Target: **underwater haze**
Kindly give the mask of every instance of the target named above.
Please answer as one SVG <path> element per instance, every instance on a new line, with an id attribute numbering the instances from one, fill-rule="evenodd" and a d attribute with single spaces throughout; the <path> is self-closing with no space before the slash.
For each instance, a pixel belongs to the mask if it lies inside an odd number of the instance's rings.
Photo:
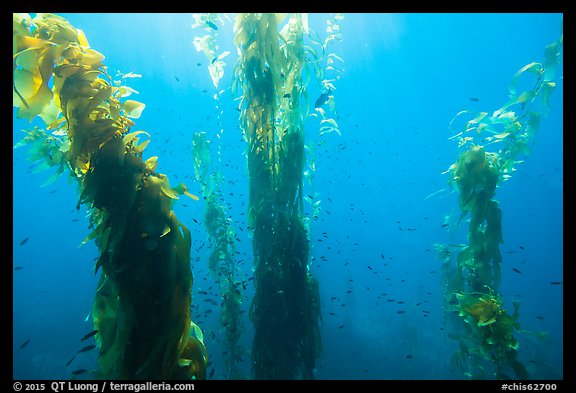
<path id="1" fill-rule="evenodd" d="M 334 43 L 333 51 L 344 60 L 341 75 L 334 83 L 335 90 L 326 92 L 311 76 L 307 89 L 309 107 L 322 106 L 322 94 L 332 94 L 339 132 L 321 133 L 318 117 L 308 116 L 304 122 L 307 163 L 303 194 L 322 202 L 314 213 L 310 203 L 304 211 L 310 219 L 310 271 L 319 280 L 322 351 L 315 364 L 315 379 L 378 380 L 467 379 L 452 360 L 461 343 L 448 323 L 442 261 L 437 259 L 435 244 L 466 244 L 469 217 L 464 218 L 456 231 L 447 223 L 460 217 L 458 191 L 449 185 L 448 170 L 461 154 L 450 123 L 461 110 L 492 113 L 508 102 L 510 81 L 528 63 L 544 61 L 545 47 L 561 37 L 562 13 L 394 14 L 352 13 L 339 20 L 342 40 Z M 193 14 L 74 14 L 59 14 L 84 33 L 91 47 L 105 55 L 104 62 L 112 78 L 118 72 L 142 75 L 126 82 L 139 93 L 130 97 L 147 105 L 132 130 L 145 130 L 151 137 L 143 159 L 158 155 L 159 171 L 167 175 L 173 185 L 183 182 L 199 202 L 183 196 L 172 205 L 178 220 L 191 230 L 192 244 L 190 254 L 193 277 L 191 319 L 202 329 L 209 362 L 208 379 L 226 379 L 224 338 L 220 320 L 218 285 L 209 268 L 210 243 L 204 224 L 205 201 L 201 184 L 195 177 L 192 141 L 196 132 L 205 132 L 212 145 L 212 158 L 219 154 L 223 197 L 235 234 L 236 264 L 241 272 L 242 328 L 239 344 L 244 354 L 235 360 L 244 377 L 251 380 L 251 350 L 255 327 L 249 316 L 254 295 L 252 233 L 248 223 L 249 181 L 246 146 L 239 118 L 238 103 L 231 91 L 234 65 L 238 56 L 234 41 L 234 14 L 217 27 L 219 51 L 231 51 L 225 59 L 224 73 L 216 90 L 207 67 L 211 63 L 194 45 L 194 37 L 205 34 L 194 27 Z M 77 182 L 65 171 L 53 184 L 41 186 L 55 170 L 37 171 L 28 157 L 29 146 L 13 149 L 13 379 L 90 379 L 98 366 L 94 337 L 80 340 L 94 330 L 91 313 L 100 273 L 94 274 L 94 265 L 100 254 L 93 240 L 80 245 L 91 232 Z M 507 181 L 499 183 L 494 197 L 502 211 L 501 280 L 498 290 L 509 315 L 518 303 L 517 356 L 531 379 L 563 379 L 563 68 L 560 62 L 555 73 L 556 86 L 550 98 L 550 110 L 541 120 L 530 151 Z M 21 131 L 44 122 L 21 119 L 13 108 L 13 145 L 26 135 Z M 309 14 L 309 25 L 323 38 L 329 14 Z"/>

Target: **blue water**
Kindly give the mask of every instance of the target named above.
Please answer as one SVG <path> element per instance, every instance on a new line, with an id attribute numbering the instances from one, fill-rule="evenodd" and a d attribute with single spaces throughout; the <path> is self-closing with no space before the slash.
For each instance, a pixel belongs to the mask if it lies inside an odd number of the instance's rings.
<path id="1" fill-rule="evenodd" d="M 461 110 L 493 112 L 507 101 L 508 83 L 520 68 L 533 61 L 543 61 L 544 47 L 559 38 L 561 14 L 347 14 L 341 25 L 343 40 L 334 49 L 346 61 L 345 74 L 336 84 L 335 97 L 342 134 L 319 135 L 317 118 L 306 121 L 307 144 L 324 142 L 315 149 L 314 184 L 305 184 L 308 195 L 318 191 L 322 209 L 319 219 L 313 222 L 311 241 L 312 270 L 321 284 L 323 354 L 317 362 L 318 379 L 460 379 L 462 373 L 451 368 L 450 358 L 458 344 L 446 335 L 440 262 L 435 259 L 433 243 L 465 243 L 465 226 L 453 237 L 442 226 L 445 217 L 458 207 L 457 193 L 425 197 L 448 186 L 445 171 L 458 157 L 457 141 L 450 141 L 449 121 Z M 89 232 L 85 206 L 77 210 L 78 186 L 65 174 L 49 187 L 39 187 L 51 173 L 31 173 L 26 147 L 13 152 L 13 264 L 23 269 L 13 271 L 13 378 L 18 379 L 66 379 L 76 368 L 97 369 L 96 350 L 80 354 L 68 368 L 64 365 L 85 343 L 79 339 L 93 329 L 89 315 L 97 282 L 93 269 L 98 252 L 93 242 L 78 247 Z M 563 71 L 560 65 L 549 116 L 542 119 L 531 155 L 495 195 L 503 211 L 502 280 L 500 291 L 510 312 L 514 298 L 520 301 L 520 327 L 531 332 L 550 332 L 544 340 L 528 333 L 516 335 L 520 342 L 519 357 L 535 380 L 563 378 L 563 285 L 550 285 L 550 281 L 563 281 Z M 143 157 L 159 156 L 159 172 L 167 174 L 174 185 L 184 181 L 193 193 L 201 196 L 201 187 L 194 179 L 190 140 L 195 132 L 206 131 L 212 140 L 219 129 L 213 89 L 204 55 L 194 50 L 193 37 L 204 33 L 191 28 L 191 14 L 60 14 L 85 32 L 91 47 L 103 53 L 111 75 L 118 71 L 142 74 L 142 78 L 129 80 L 129 85 L 141 93 L 133 98 L 147 105 L 133 130 L 147 130 L 152 140 Z M 247 277 L 251 277 L 252 254 L 246 220 L 248 193 L 247 165 L 236 105 L 229 91 L 221 99 L 223 189 L 240 242 L 236 246 L 241 267 Z M 191 317 L 203 328 L 215 380 L 224 376 L 218 309 L 205 301 L 199 290 L 215 293 L 217 288 L 207 269 L 208 246 L 203 223 L 204 203 L 185 199 L 174 204 L 175 214 L 192 232 L 193 305 L 199 305 Z M 231 50 L 220 88 L 229 88 L 236 51 L 232 42 L 232 22 L 219 30 L 220 50 Z M 244 293 L 244 332 L 240 344 L 249 352 L 254 328 L 247 315 L 254 291 L 251 281 Z M 14 115 L 13 142 L 19 141 L 28 125 Z M 326 14 L 311 14 L 310 24 L 323 35 Z M 311 104 L 321 92 L 312 81 L 309 90 Z M 249 374 L 249 355 L 241 363 Z M 209 306 L 215 311 L 206 316 Z"/>

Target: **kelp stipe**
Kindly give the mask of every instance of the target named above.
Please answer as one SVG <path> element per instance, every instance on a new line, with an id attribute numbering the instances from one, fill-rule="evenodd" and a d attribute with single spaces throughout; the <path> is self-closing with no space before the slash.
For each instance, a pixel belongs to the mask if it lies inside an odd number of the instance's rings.
<path id="1" fill-rule="evenodd" d="M 437 244 L 438 258 L 442 260 L 445 285 L 445 311 L 460 347 L 453 356 L 453 366 L 470 379 L 509 379 L 512 374 L 517 380 L 530 378 L 525 366 L 517 359 L 519 345 L 514 333 L 521 332 L 518 320 L 520 303 L 513 302 L 514 310 L 512 315 L 504 309 L 502 296 L 499 292 L 502 257 L 498 246 L 502 243 L 502 213 L 498 203 L 493 198 L 500 183 L 508 180 L 521 158 L 527 157 L 542 115 L 548 112 L 550 95 L 555 86 L 554 77 L 556 65 L 560 63 L 563 39 L 561 34 L 560 39 L 546 47 L 544 64 L 531 63 L 524 67 L 513 77 L 509 90 L 509 101 L 490 116 L 486 111 L 475 115 L 470 111 L 462 111 L 451 121 L 451 127 L 464 116 L 472 117 L 452 139 L 458 139 L 461 153 L 457 161 L 448 170 L 449 182 L 459 193 L 460 223 L 469 213 L 468 244 L 453 246 Z M 520 93 L 516 91 L 519 79 L 530 74 L 536 77 L 532 87 Z M 497 152 L 491 152 L 486 149 L 498 143 L 503 145 Z M 451 256 L 457 250 L 456 259 Z"/>
<path id="2" fill-rule="evenodd" d="M 279 34 L 278 27 L 287 16 L 283 14 L 238 14 L 234 25 L 235 41 L 239 55 L 234 71 L 235 81 L 243 93 L 241 104 L 241 124 L 247 144 L 249 178 L 249 224 L 253 229 L 253 244 L 256 293 L 249 313 L 256 329 L 252 348 L 253 373 L 255 379 L 314 379 L 314 367 L 321 348 L 319 329 L 320 315 L 318 284 L 308 268 L 308 238 L 303 219 L 303 197 L 302 193 L 303 169 L 305 163 L 303 117 L 301 110 L 301 98 L 305 89 L 301 75 L 305 60 L 303 35 L 307 27 L 306 18 L 300 14 L 291 15 Z"/>
<path id="3" fill-rule="evenodd" d="M 102 62 L 105 56 L 90 48 L 82 31 L 76 29 L 64 18 L 51 14 L 39 14 L 33 19 L 27 14 L 13 14 L 13 37 L 14 105 L 18 107 L 18 116 L 29 120 L 41 116 L 53 134 L 35 129 L 21 143 L 33 143 L 37 160 L 43 155 L 44 164 L 68 167 L 78 181 L 81 191 L 79 204 L 87 204 L 93 231 L 85 241 L 94 239 L 101 252 L 94 271 L 102 270 L 92 312 L 99 354 L 99 377 L 107 379 L 204 379 L 208 355 L 203 345 L 201 331 L 190 319 L 192 275 L 190 268 L 190 231 L 178 221 L 171 208 L 173 200 L 184 194 L 194 198 L 183 184 L 171 188 L 166 176 L 156 172 L 157 156 L 143 162 L 142 155 L 150 137 L 143 131 L 129 132 L 134 123 L 130 118 L 138 118 L 145 105 L 132 100 L 120 101 L 131 89 L 113 84 Z"/>

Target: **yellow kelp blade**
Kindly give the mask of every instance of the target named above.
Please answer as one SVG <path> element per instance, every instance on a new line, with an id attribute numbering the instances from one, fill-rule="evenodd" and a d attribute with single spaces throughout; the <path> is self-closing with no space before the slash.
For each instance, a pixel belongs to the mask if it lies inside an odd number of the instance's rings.
<path id="1" fill-rule="evenodd" d="M 153 156 L 146 160 L 145 163 L 147 170 L 154 172 L 158 165 L 158 158 L 157 156 Z"/>
<path id="2" fill-rule="evenodd" d="M 127 116 L 131 118 L 138 118 L 142 115 L 141 114 L 145 107 L 145 104 L 142 103 L 137 101 L 131 100 L 126 100 L 124 103 L 124 109 L 126 113 Z"/>

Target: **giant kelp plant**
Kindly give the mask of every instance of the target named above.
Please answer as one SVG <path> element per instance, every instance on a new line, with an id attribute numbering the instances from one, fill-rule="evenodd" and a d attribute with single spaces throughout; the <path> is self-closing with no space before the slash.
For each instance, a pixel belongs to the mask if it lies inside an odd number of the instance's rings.
<path id="1" fill-rule="evenodd" d="M 493 199 L 498 184 L 509 179 L 517 164 L 528 155 L 542 115 L 548 112 L 550 95 L 555 86 L 554 78 L 555 68 L 561 62 L 562 37 L 546 47 L 544 64 L 533 62 L 522 68 L 511 81 L 509 101 L 490 116 L 486 111 L 474 115 L 452 139 L 458 139 L 461 153 L 457 161 L 449 169 L 449 184 L 459 192 L 460 221 L 469 213 L 468 244 L 460 245 L 455 264 L 451 256 L 454 247 L 437 244 L 438 257 L 444 261 L 443 269 L 445 280 L 445 308 L 455 333 L 451 335 L 459 340 L 459 348 L 453 358 L 453 364 L 470 379 L 508 379 L 512 371 L 517 379 L 529 379 L 528 372 L 517 356 L 519 345 L 514 332 L 521 332 L 519 322 L 519 302 L 513 302 L 514 310 L 511 316 L 504 308 L 504 302 L 499 290 L 502 258 L 499 247 L 502 242 L 502 213 L 498 202 Z M 452 122 L 451 126 L 466 115 L 472 115 L 472 111 L 461 111 Z M 518 92 L 518 84 L 530 74 L 534 75 L 534 81 L 523 80 L 524 91 Z M 501 146 L 498 151 L 489 152 L 491 146 Z"/>
<path id="2" fill-rule="evenodd" d="M 238 343 L 242 330 L 241 310 L 242 298 L 240 290 L 241 282 L 236 279 L 238 271 L 235 262 L 235 245 L 236 237 L 231 218 L 227 218 L 227 210 L 221 195 L 222 177 L 220 170 L 211 168 L 210 149 L 210 141 L 208 141 L 204 132 L 194 134 L 193 143 L 194 166 L 196 178 L 201 183 L 206 202 L 204 221 L 212 250 L 209 257 L 209 269 L 217 281 L 222 302 L 220 319 L 222 328 L 224 332 L 224 356 L 226 379 L 245 379 L 239 364 L 244 351 Z"/>
<path id="3" fill-rule="evenodd" d="M 27 14 L 13 14 L 13 81 L 14 105 L 18 107 L 18 116 L 30 120 L 39 115 L 47 125 L 47 131 L 36 127 L 18 145 L 31 144 L 32 159 L 41 161 L 41 167 L 58 166 L 57 175 L 67 167 L 78 182 L 81 192 L 79 204 L 87 204 L 92 231 L 87 240 L 94 239 L 101 253 L 94 268 L 101 273 L 92 313 L 99 352 L 100 377 L 108 379 L 185 379 L 204 378 L 207 358 L 200 329 L 190 320 L 192 275 L 190 267 L 190 251 L 191 237 L 187 228 L 178 221 L 171 208 L 173 200 L 184 194 L 194 198 L 183 184 L 171 188 L 166 176 L 156 172 L 157 157 L 142 160 L 143 152 L 149 141 L 149 135 L 143 131 L 129 132 L 145 105 L 132 100 L 120 101 L 134 90 L 112 81 L 102 62 L 104 56 L 90 47 L 82 31 L 75 28 L 65 19 L 53 14 L 37 14 L 33 19 Z M 127 73 L 124 78 L 137 75 Z"/>
<path id="4" fill-rule="evenodd" d="M 206 204 L 204 222 L 212 250 L 209 257 L 209 268 L 217 282 L 221 299 L 220 321 L 224 337 L 223 355 L 226 379 L 238 380 L 247 378 L 240 365 L 244 351 L 239 342 L 243 327 L 241 316 L 242 295 L 240 291 L 241 281 L 236 278 L 241 271 L 235 264 L 235 248 L 236 234 L 222 195 L 223 176 L 220 169 L 221 163 L 221 140 L 224 130 L 222 126 L 221 112 L 219 107 L 220 97 L 225 91 L 224 89 L 214 94 L 216 117 L 219 130 L 215 133 L 217 144 L 216 160 L 212 160 L 210 148 L 212 144 L 205 131 L 195 133 L 192 141 L 194 166 L 196 180 L 201 183 Z M 219 82 L 224 74 L 225 58 L 230 52 L 219 53 L 218 39 L 218 24 L 221 28 L 225 21 L 217 14 L 211 13 L 193 14 L 195 22 L 192 27 L 201 29 L 206 33 L 201 37 L 195 37 L 194 44 L 197 50 L 204 53 L 208 61 L 208 69 L 214 86 L 217 90 Z"/>
<path id="5" fill-rule="evenodd" d="M 241 107 L 241 124 L 247 144 L 249 180 L 249 223 L 253 230 L 253 241 L 255 280 L 255 294 L 250 313 L 255 329 L 252 351 L 254 379 L 310 379 L 314 377 L 313 370 L 321 348 L 319 329 L 320 315 L 318 283 L 309 270 L 308 237 L 303 219 L 303 169 L 305 162 L 303 117 L 301 99 L 306 90 L 302 80 L 302 70 L 305 63 L 303 36 L 307 28 L 307 15 L 291 14 L 279 33 L 279 26 L 287 16 L 283 14 L 238 14 L 234 27 L 235 41 L 239 55 L 234 71 L 235 81 L 242 91 Z"/>

